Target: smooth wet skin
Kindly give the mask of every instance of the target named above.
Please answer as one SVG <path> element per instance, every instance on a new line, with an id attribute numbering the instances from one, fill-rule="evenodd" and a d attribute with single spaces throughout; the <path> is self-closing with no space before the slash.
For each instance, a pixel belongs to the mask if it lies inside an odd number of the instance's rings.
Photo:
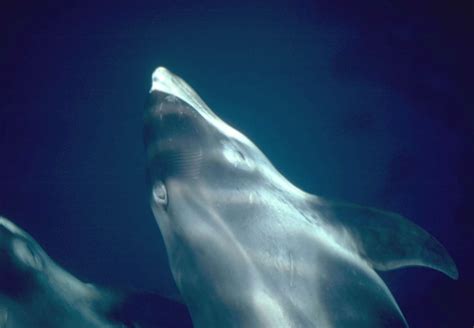
<path id="1" fill-rule="evenodd" d="M 0 328 L 105 328 L 190 327 L 187 311 L 184 306 L 150 293 L 138 292 L 119 292 L 83 282 L 64 270 L 55 263 L 51 259 L 31 236 L 7 219 L 0 217 Z"/>
<path id="2" fill-rule="evenodd" d="M 406 322 L 392 295 L 375 270 L 387 270 L 414 265 L 431 267 L 457 279 L 456 267 L 446 251 L 436 240 L 418 226 L 395 214 L 354 205 L 331 202 L 298 189 L 282 176 L 258 148 L 245 136 L 219 119 L 184 81 L 161 66 L 153 73 L 151 90 L 145 114 L 145 141 L 147 157 L 147 172 L 151 206 L 165 241 L 172 273 L 196 327 L 405 327 Z"/>

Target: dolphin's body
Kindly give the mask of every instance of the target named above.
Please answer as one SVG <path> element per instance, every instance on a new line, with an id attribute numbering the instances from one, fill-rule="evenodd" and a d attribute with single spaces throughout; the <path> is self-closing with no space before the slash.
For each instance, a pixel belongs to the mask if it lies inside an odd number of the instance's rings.
<path id="1" fill-rule="evenodd" d="M 186 320 L 186 310 L 183 305 L 163 299 L 156 295 L 142 293 L 128 294 L 103 288 L 82 282 L 55 264 L 31 236 L 7 219 L 0 217 L 0 328 L 78 328 L 175 327 L 183 325 L 174 325 L 175 319 L 180 318 L 179 322 L 190 326 L 190 322 Z"/>
<path id="2" fill-rule="evenodd" d="M 353 205 L 331 202 L 298 189 L 276 170 L 260 150 L 246 137 L 218 118 L 191 88 L 180 78 L 161 66 L 153 73 L 151 89 L 146 111 L 144 136 L 147 156 L 147 173 L 150 189 L 151 207 L 165 241 L 172 273 L 196 327 L 403 327 L 407 325 L 398 305 L 375 270 L 389 270 L 407 266 L 424 266 L 438 270 L 453 278 L 458 278 L 456 266 L 442 245 L 418 226 L 395 214 Z"/>

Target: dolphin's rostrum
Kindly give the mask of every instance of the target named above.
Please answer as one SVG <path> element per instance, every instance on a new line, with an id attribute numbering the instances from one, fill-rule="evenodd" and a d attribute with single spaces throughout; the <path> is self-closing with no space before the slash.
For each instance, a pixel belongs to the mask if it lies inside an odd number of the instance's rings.
<path id="1" fill-rule="evenodd" d="M 442 245 L 422 229 L 399 215 L 361 206 L 332 202 L 300 190 L 279 173 L 265 156 L 249 139 L 216 116 L 189 85 L 165 68 L 160 67 L 152 75 L 152 85 L 146 110 L 144 135 L 147 157 L 147 171 L 152 209 L 164 239 L 173 276 L 192 317 L 194 326 L 202 327 L 402 327 L 407 325 L 397 303 L 375 270 L 389 270 L 407 266 L 424 266 L 438 270 L 456 280 L 458 273 L 454 263 Z"/>

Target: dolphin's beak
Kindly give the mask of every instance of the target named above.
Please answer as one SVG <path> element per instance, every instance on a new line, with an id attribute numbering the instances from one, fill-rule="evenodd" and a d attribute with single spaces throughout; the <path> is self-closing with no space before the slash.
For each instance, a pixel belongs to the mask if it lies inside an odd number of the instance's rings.
<path id="1" fill-rule="evenodd" d="M 18 235 L 25 236 L 25 232 L 9 220 L 1 216 L 0 217 L 0 232 L 3 233 L 7 233 L 13 235 Z"/>
<path id="2" fill-rule="evenodd" d="M 164 67 L 159 67 L 153 72 L 152 77 L 152 86 L 150 92 L 155 91 L 159 91 L 174 95 L 173 91 L 173 87 L 175 87 L 175 85 L 172 80 L 173 76 L 173 75 L 169 70 Z"/>
<path id="3" fill-rule="evenodd" d="M 182 79 L 164 67 L 159 67 L 152 73 L 152 85 L 149 93 L 156 91 L 171 95 L 178 98 L 186 103 L 195 110 L 208 121 L 220 120 L 211 110 L 191 87 Z"/>
<path id="4" fill-rule="evenodd" d="M 193 108 L 193 96 L 197 96 L 190 86 L 186 84 L 183 80 L 171 72 L 167 69 L 163 67 L 159 67 L 152 73 L 152 85 L 150 90 L 150 94 L 156 91 L 170 95 L 179 98 L 187 103 Z"/>
<path id="5" fill-rule="evenodd" d="M 159 67 L 152 73 L 152 84 L 150 93 L 155 94 L 155 100 L 156 98 L 156 94 L 162 93 L 176 97 L 188 105 L 202 117 L 208 124 L 216 129 L 223 134 L 236 139 L 244 143 L 249 144 L 249 140 L 239 132 L 227 124 L 218 117 L 206 104 L 192 88 L 183 80 L 178 76 L 174 74 L 164 67 Z"/>

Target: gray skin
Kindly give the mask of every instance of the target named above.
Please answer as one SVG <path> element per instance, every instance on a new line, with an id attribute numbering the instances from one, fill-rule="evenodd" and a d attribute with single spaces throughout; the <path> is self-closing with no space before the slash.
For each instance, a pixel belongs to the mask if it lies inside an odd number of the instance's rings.
<path id="1" fill-rule="evenodd" d="M 173 276 L 190 313 L 195 327 L 406 327 L 407 323 L 389 290 L 375 270 L 389 270 L 407 266 L 424 266 L 438 270 L 455 279 L 458 275 L 455 264 L 441 244 L 421 228 L 396 214 L 350 204 L 335 203 L 307 193 L 294 186 L 278 172 L 264 155 L 250 140 L 218 118 L 183 80 L 161 66 L 153 73 L 151 90 L 146 108 L 144 136 L 151 207 L 164 239 Z"/>
<path id="2" fill-rule="evenodd" d="M 174 327 L 174 325 L 161 325 L 159 320 L 151 320 L 139 311 L 148 311 L 159 314 L 168 301 L 143 293 L 133 295 L 110 290 L 82 282 L 55 264 L 31 236 L 7 219 L 0 217 L 0 328 L 120 328 L 131 327 L 135 328 L 156 327 Z M 181 322 L 186 326 L 190 326 L 189 320 L 186 322 L 186 312 L 183 305 L 177 304 L 171 307 L 177 316 L 181 315 Z M 158 307 L 150 309 L 146 302 Z"/>

